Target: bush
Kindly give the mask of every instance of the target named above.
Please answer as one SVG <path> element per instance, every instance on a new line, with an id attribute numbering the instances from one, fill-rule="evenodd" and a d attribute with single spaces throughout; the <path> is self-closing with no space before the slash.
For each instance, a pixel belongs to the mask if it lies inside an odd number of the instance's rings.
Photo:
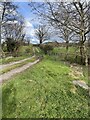
<path id="1" fill-rule="evenodd" d="M 20 46 L 18 52 L 18 56 L 22 56 L 25 55 L 23 56 L 33 55 L 33 46 L 31 45 L 27 46 Z"/>
<path id="2" fill-rule="evenodd" d="M 41 45 L 40 46 L 40 47 L 46 55 L 47 53 L 48 55 L 49 51 L 53 50 L 53 46 L 48 44 L 43 44 Z"/>
<path id="3" fill-rule="evenodd" d="M 4 41 L 1 45 L 1 48 L 3 52 L 7 52 L 7 47 L 5 42 Z"/>
<path id="4" fill-rule="evenodd" d="M 31 49 L 30 51 L 30 48 L 26 48 L 25 52 L 28 53 L 30 53 Z"/>
<path id="5" fill-rule="evenodd" d="M 6 43 L 7 48 L 7 52 L 13 53 L 18 50 L 18 49 L 20 46 L 20 42 L 18 41 L 16 41 L 11 38 L 7 38 Z"/>

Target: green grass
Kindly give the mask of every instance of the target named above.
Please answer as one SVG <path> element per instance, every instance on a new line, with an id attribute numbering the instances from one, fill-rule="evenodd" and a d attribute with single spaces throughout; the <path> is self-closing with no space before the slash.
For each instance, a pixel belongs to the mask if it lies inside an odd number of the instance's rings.
<path id="1" fill-rule="evenodd" d="M 33 46 L 31 45 L 27 46 L 21 46 L 19 47 L 17 55 L 19 57 L 15 57 L 9 58 L 8 57 L 0 59 L 0 64 L 5 64 L 16 61 L 21 60 L 25 58 L 29 57 L 33 55 Z M 15 53 L 14 51 L 13 56 Z M 9 54 L 10 54 L 10 53 L 9 52 Z"/>
<path id="2" fill-rule="evenodd" d="M 66 53 L 66 47 L 56 47 L 53 49 L 53 53 L 61 53 L 59 52 L 63 53 Z M 68 49 L 68 53 L 72 54 L 76 52 L 76 50 L 79 54 L 79 48 L 77 47 L 69 47 Z"/>
<path id="3" fill-rule="evenodd" d="M 66 51 L 66 47 L 55 47 L 52 52 L 50 53 L 55 56 L 58 57 L 59 60 L 63 60 L 63 61 L 69 61 L 70 63 L 77 63 L 83 65 L 85 64 L 85 61 L 84 61 L 85 60 L 85 56 L 83 56 L 83 62 L 81 62 L 80 50 L 78 46 L 77 47 L 71 46 L 68 48 L 68 52 Z M 66 54 L 68 54 L 66 55 Z M 66 57 L 67 56 L 67 57 Z"/>
<path id="4" fill-rule="evenodd" d="M 84 66 L 86 65 L 81 65 L 77 64 L 77 67 L 80 69 L 82 68 L 82 70 L 80 70 L 82 72 L 83 76 L 84 77 L 80 76 L 79 76 L 78 80 L 83 80 L 88 84 L 89 84 L 88 79 L 88 67 Z M 63 63 L 67 66 L 69 67 L 71 64 L 73 65 L 74 64 L 69 62 L 67 61 L 59 61 L 61 60 L 60 57 L 61 56 L 53 56 L 55 55 L 49 56 L 49 55 L 45 58 L 49 59 L 48 58 L 51 60 L 53 60 L 57 62 Z M 71 71 L 73 70 L 72 68 Z M 76 69 L 76 71 L 77 71 L 77 70 Z M 77 77 L 78 77 L 78 76 L 77 75 Z"/>
<path id="5" fill-rule="evenodd" d="M 80 78 L 82 79 L 90 86 L 88 75 L 88 67 L 84 66 L 82 66 L 83 70 L 83 74 L 85 76 Z"/>
<path id="6" fill-rule="evenodd" d="M 69 77 L 70 68 L 61 62 L 45 58 L 44 60 L 43 60 L 39 63 L 35 65 L 31 68 L 24 72 L 19 74 L 20 75 L 15 76 L 12 78 L 7 82 L 3 84 L 2 91 L 3 94 L 2 95 L 3 105 L 2 103 L 3 118 L 43 118 L 41 117 L 48 118 L 87 118 L 88 116 L 88 92 L 78 87 L 75 87 L 72 83 L 73 79 L 70 75 Z"/>
<path id="7" fill-rule="evenodd" d="M 33 54 L 33 46 L 31 45 L 27 46 L 20 46 L 18 52 L 19 57 L 21 54 L 21 56 L 28 55 L 26 56 L 31 55 Z"/>
<path id="8" fill-rule="evenodd" d="M 31 56 L 19 56 L 21 57 L 17 57 L 7 58 L 9 59 L 6 58 L 0 59 L 0 64 L 7 64 L 11 62 L 15 62 L 29 57 Z"/>
<path id="9" fill-rule="evenodd" d="M 6 68 L 2 70 L 0 70 L 0 74 L 3 74 L 10 71 L 10 70 L 14 69 L 18 67 L 20 67 L 30 62 L 33 62 L 37 59 L 35 57 L 29 60 L 23 61 L 25 62 L 14 64 L 16 65 L 11 65 L 11 66 Z"/>

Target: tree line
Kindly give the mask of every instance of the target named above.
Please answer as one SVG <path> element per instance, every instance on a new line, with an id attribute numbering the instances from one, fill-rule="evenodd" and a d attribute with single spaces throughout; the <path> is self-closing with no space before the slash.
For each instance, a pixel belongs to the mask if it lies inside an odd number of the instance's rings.
<path id="1" fill-rule="evenodd" d="M 73 2 L 59 2 L 58 0 L 55 2 L 48 2 L 50 1 L 44 2 L 29 2 L 30 9 L 32 9 L 32 11 L 39 19 L 40 23 L 35 31 L 35 35 L 40 42 L 40 44 L 54 36 L 57 36 L 65 42 L 66 48 L 66 55 L 68 52 L 68 50 L 70 42 L 74 43 L 78 43 L 81 57 L 81 62 L 83 62 L 83 56 L 85 56 L 86 60 L 85 60 L 87 65 L 88 61 L 88 54 L 89 52 L 87 48 L 88 47 L 90 46 L 89 40 L 90 36 L 90 2 L 80 0 L 76 2 L 72 1 Z M 1 16 L 0 21 L 0 42 L 1 44 L 1 39 L 6 41 L 2 43 L 3 47 L 5 44 L 7 47 L 7 51 L 12 53 L 14 52 L 18 52 L 18 48 L 23 42 L 25 37 L 25 33 L 23 33 L 24 25 L 24 18 L 19 14 L 17 10 L 18 8 L 19 7 L 12 2 L 1 2 L 0 5 L 0 12 Z M 48 45 L 47 49 L 49 47 Z"/>
<path id="2" fill-rule="evenodd" d="M 0 45 L 2 42 L 2 48 L 4 48 L 4 46 L 5 46 L 8 52 L 12 53 L 17 51 L 18 49 L 18 48 L 23 40 L 25 36 L 24 32 L 23 34 L 24 24 L 24 18 L 19 14 L 17 10 L 18 8 L 18 6 L 14 4 L 12 3 L 14 2 L 1 2 L 0 5 L 0 15 L 1 13 L 0 22 Z"/>
<path id="3" fill-rule="evenodd" d="M 43 25 L 44 23 L 46 24 L 53 27 L 57 32 L 57 35 L 65 41 L 66 45 L 66 52 L 68 52 L 69 43 L 70 41 L 75 42 L 77 42 L 79 46 L 81 58 L 81 62 L 83 62 L 83 56 L 86 55 L 86 62 L 88 62 L 88 58 L 87 55 L 88 51 L 87 50 L 88 44 L 90 33 L 90 22 L 89 24 L 90 18 L 90 2 L 88 2 L 80 0 L 76 2 L 58 2 L 60 1 L 52 2 L 34 3 L 29 3 L 29 5 L 32 9 L 35 14 L 37 14 L 41 20 L 41 22 L 43 18 Z M 40 34 L 40 31 L 39 32 Z M 86 46 L 87 45 L 87 48 Z"/>

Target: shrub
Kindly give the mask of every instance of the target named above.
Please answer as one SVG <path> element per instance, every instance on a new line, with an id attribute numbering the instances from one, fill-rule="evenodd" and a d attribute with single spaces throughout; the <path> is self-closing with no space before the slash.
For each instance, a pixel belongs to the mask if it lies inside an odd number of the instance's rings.
<path id="1" fill-rule="evenodd" d="M 27 46 L 20 46 L 18 52 L 18 56 L 24 56 L 22 55 L 26 56 L 34 54 L 33 53 L 33 46 L 31 45 Z"/>
<path id="2" fill-rule="evenodd" d="M 28 53 L 30 53 L 31 49 L 30 51 L 30 48 L 26 48 L 25 52 Z"/>
<path id="3" fill-rule="evenodd" d="M 47 53 L 48 55 L 49 51 L 53 50 L 53 46 L 48 44 L 43 44 L 41 45 L 40 46 L 40 47 L 46 55 Z"/>
<path id="4" fill-rule="evenodd" d="M 11 53 L 13 56 L 14 52 L 16 54 L 20 46 L 20 41 L 17 41 L 12 38 L 7 38 L 7 40 L 5 42 L 7 50 L 7 52 Z"/>

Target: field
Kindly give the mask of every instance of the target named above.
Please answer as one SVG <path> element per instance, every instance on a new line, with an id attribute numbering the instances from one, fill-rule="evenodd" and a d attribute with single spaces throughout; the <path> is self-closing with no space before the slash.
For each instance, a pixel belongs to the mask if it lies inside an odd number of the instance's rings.
<path id="1" fill-rule="evenodd" d="M 3 104 L 2 108 L 3 112 L 3 118 L 43 118 L 41 117 L 48 118 L 88 118 L 88 99 L 89 101 L 88 93 L 87 91 L 79 87 L 75 87 L 72 82 L 75 78 L 74 79 L 71 75 L 70 77 L 71 68 L 63 62 L 59 61 L 55 61 L 55 60 L 50 58 L 50 57 L 45 56 L 43 60 L 41 62 L 24 72 L 15 76 L 12 78 L 7 82 L 3 84 L 2 91 L 3 92 L 2 96 Z M 84 80 L 84 78 L 81 79 Z"/>
<path id="2" fill-rule="evenodd" d="M 68 53 L 72 54 L 76 52 L 79 54 L 79 47 L 77 46 L 73 47 L 75 46 L 72 47 L 71 45 L 68 49 Z M 66 53 L 66 47 L 55 47 L 53 51 L 54 53 L 58 53 L 63 52 L 61 53 Z"/>
<path id="3" fill-rule="evenodd" d="M 54 58 L 56 55 L 57 59 L 61 60 L 68 61 L 71 63 L 77 63 L 83 65 L 85 65 L 85 52 L 83 55 L 83 60 L 81 63 L 81 59 L 80 50 L 78 46 L 71 46 L 67 49 L 69 50 L 67 52 L 65 47 L 56 47 L 52 50 L 54 51 L 51 51 L 51 54 L 54 55 Z"/>

